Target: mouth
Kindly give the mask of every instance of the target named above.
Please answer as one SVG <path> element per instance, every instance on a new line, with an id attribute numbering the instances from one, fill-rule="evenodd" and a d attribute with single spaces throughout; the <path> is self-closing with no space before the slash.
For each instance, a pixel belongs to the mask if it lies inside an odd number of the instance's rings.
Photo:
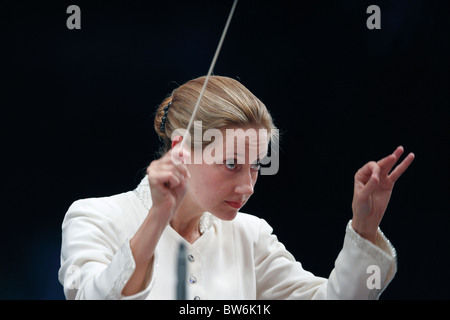
<path id="1" fill-rule="evenodd" d="M 236 202 L 232 201 L 224 201 L 233 208 L 238 209 L 242 207 L 245 203 L 245 201 L 240 201 Z"/>

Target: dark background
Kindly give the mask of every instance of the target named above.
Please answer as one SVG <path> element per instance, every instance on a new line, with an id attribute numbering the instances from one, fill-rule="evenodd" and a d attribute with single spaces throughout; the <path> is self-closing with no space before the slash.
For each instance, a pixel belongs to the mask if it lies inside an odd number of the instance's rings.
<path id="1" fill-rule="evenodd" d="M 238 79 L 266 104 L 282 134 L 279 173 L 274 176 L 260 176 L 253 199 L 242 210 L 265 218 L 274 228 L 274 232 L 306 269 L 320 276 L 327 276 L 342 245 L 346 224 L 352 215 L 353 174 L 368 161 L 380 159 L 401 145 L 416 154 L 416 160 L 398 182 L 381 227 L 398 251 L 398 273 L 381 299 L 450 299 L 449 182 L 449 106 L 450 9 L 447 1 L 361 1 L 274 1 L 240 0 L 213 73 Z M 206 74 L 233 1 L 26 1 L 1 3 L 2 67 L 1 122 L 3 176 L 2 193 L 0 299 L 64 299 L 62 288 L 57 279 L 61 237 L 61 222 L 70 204 L 80 198 L 106 196 L 134 189 L 158 148 L 158 139 L 153 127 L 153 114 L 158 103 L 179 84 Z M 81 7 L 81 30 L 68 30 L 66 8 L 73 3 Z M 381 8 L 381 30 L 368 30 L 366 9 L 373 3 Z"/>

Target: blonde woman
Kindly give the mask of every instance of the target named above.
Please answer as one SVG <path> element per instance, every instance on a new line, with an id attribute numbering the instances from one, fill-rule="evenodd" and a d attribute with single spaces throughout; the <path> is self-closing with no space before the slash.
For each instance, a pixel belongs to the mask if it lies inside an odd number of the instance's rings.
<path id="1" fill-rule="evenodd" d="M 403 147 L 397 148 L 394 153 L 377 162 L 369 162 L 356 173 L 353 203 L 353 217 L 346 227 L 343 247 L 328 278 L 317 277 L 304 269 L 277 239 L 268 223 L 262 219 L 239 211 L 253 194 L 260 167 L 260 161 L 267 155 L 269 142 L 276 136 L 277 130 L 265 105 L 238 81 L 226 77 L 212 76 L 208 83 L 196 117 L 199 125 L 186 135 L 191 138 L 182 145 L 182 129 L 186 129 L 205 77 L 192 80 L 176 89 L 160 105 L 155 116 L 155 128 L 162 141 L 161 157 L 150 164 L 145 177 L 135 190 L 108 197 L 85 199 L 74 202 L 68 211 L 62 225 L 62 247 L 59 277 L 67 299 L 176 299 L 176 276 L 178 243 L 185 243 L 188 274 L 186 282 L 188 299 L 377 299 L 396 273 L 396 254 L 394 248 L 380 230 L 379 225 L 388 204 L 394 183 L 412 162 L 414 155 L 410 153 L 395 169 L 391 170 L 403 152 Z M 203 139 L 209 133 L 214 132 L 214 139 Z M 369 280 L 372 271 L 376 277 Z M 201 130 L 196 135 L 194 129 Z"/>

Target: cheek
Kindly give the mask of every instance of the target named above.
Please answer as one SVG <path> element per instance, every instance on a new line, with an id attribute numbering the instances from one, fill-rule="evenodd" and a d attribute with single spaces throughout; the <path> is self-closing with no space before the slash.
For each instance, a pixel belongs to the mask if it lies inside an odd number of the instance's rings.
<path id="1" fill-rule="evenodd" d="M 189 188 L 193 194 L 197 198 L 199 202 L 206 204 L 210 204 L 222 198 L 226 192 L 226 187 L 224 181 L 224 177 L 220 173 L 220 168 L 210 167 L 202 168 L 202 165 L 193 165 L 196 167 L 189 170 L 191 175 L 191 179 Z"/>

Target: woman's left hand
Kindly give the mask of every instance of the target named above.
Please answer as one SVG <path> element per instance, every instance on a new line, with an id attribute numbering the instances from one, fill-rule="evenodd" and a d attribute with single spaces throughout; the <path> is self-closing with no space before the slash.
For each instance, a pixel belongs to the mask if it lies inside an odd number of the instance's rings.
<path id="1" fill-rule="evenodd" d="M 371 161 L 358 170 L 355 175 L 354 190 L 354 195 L 352 205 L 353 214 L 352 227 L 356 232 L 373 243 L 375 244 L 378 227 L 384 214 L 390 199 L 394 184 L 412 162 L 415 154 L 411 153 L 391 172 L 390 172 L 393 167 L 404 151 L 403 147 L 399 146 L 393 153 L 377 162 Z"/>

